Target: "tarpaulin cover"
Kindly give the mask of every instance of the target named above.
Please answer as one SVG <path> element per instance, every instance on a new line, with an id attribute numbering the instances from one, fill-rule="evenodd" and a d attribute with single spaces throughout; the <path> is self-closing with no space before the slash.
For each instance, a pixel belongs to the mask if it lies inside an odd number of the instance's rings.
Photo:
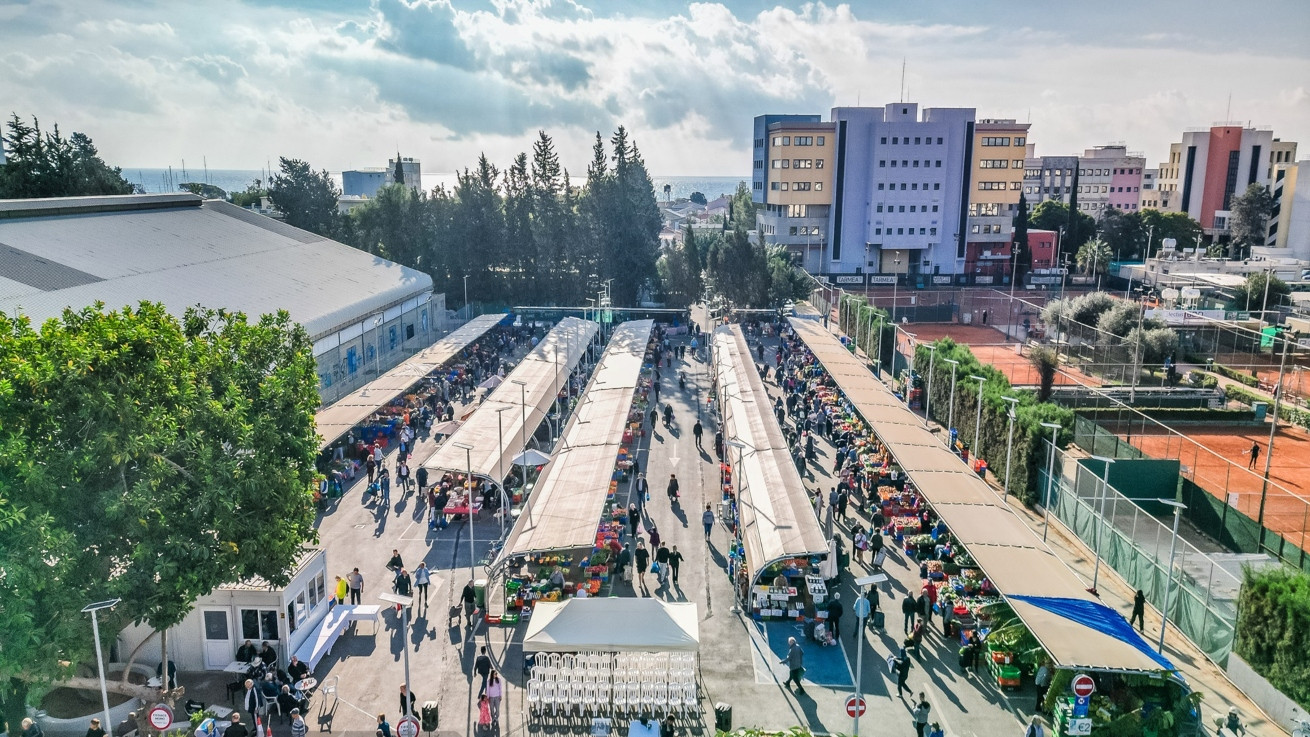
<path id="1" fill-rule="evenodd" d="M 570 599 L 560 602 L 536 602 L 521 646 L 524 652 L 572 652 L 581 651 L 626 652 L 696 651 L 699 647 L 698 605 L 688 602 L 667 602 L 652 598 L 610 597 L 603 598 Z"/>
<path id="2" fill-rule="evenodd" d="M 1110 636 L 1133 647 L 1160 665 L 1162 669 L 1173 671 L 1175 668 L 1169 660 L 1150 646 L 1117 611 L 1101 603 L 1079 599 L 1055 597 L 1011 596 L 1007 600 L 1025 602 Z"/>

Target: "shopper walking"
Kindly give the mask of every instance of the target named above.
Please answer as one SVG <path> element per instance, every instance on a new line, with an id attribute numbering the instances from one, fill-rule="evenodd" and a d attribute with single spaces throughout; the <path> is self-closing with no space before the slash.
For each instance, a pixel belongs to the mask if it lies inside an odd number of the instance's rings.
<path id="1" fill-rule="evenodd" d="M 705 539 L 708 541 L 710 537 L 714 523 L 715 517 L 710 504 L 707 503 L 704 511 L 702 515 L 702 524 L 704 529 Z"/>
<path id="2" fill-rule="evenodd" d="M 635 557 L 638 574 L 638 580 L 644 589 L 646 585 L 645 577 L 650 558 L 649 550 L 640 541 L 635 552 Z"/>
<path id="3" fill-rule="evenodd" d="M 481 681 L 478 693 L 480 697 L 486 693 L 488 681 L 492 670 L 492 663 L 490 658 L 487 654 L 486 646 L 481 646 L 473 667 L 474 673 L 480 677 Z"/>
<path id="4" fill-rule="evenodd" d="M 657 575 L 661 587 L 668 582 L 671 567 L 669 560 L 670 552 L 664 543 L 660 543 L 656 549 L 656 560 L 659 571 Z"/>
<path id="5" fill-rule="evenodd" d="M 669 552 L 668 561 L 671 570 L 673 583 L 677 585 L 679 578 L 679 569 L 684 557 L 678 550 L 675 544 Z"/>
<path id="6" fill-rule="evenodd" d="M 680 495 L 679 492 L 680 486 L 675 474 L 670 474 L 670 478 L 666 490 L 670 503 L 672 503 L 678 499 Z"/>
<path id="7" fill-rule="evenodd" d="M 901 648 L 898 656 L 896 657 L 895 664 L 897 679 L 897 696 L 901 698 L 903 693 L 908 690 L 908 676 L 912 666 L 911 660 L 905 649 Z"/>
<path id="8" fill-rule="evenodd" d="M 703 426 L 699 419 L 698 419 L 693 426 L 693 433 L 697 449 L 702 449 Z"/>
<path id="9" fill-rule="evenodd" d="M 1134 596 L 1132 612 L 1130 619 L 1130 627 L 1133 622 L 1137 622 L 1139 633 L 1143 631 L 1144 627 L 1144 610 L 1146 599 L 1143 591 L 1139 588 Z"/>
<path id="10" fill-rule="evenodd" d="M 915 619 L 919 611 L 918 601 L 913 594 L 907 593 L 902 602 L 901 608 L 904 617 L 903 628 L 903 633 L 908 635 L 912 630 Z"/>
<path id="11" fill-rule="evenodd" d="M 844 613 L 844 608 L 840 600 L 841 596 L 840 592 L 834 592 L 832 598 L 827 607 L 828 619 L 834 637 L 840 637 L 840 622 L 841 618 Z"/>
<path id="12" fill-rule="evenodd" d="M 503 684 L 497 672 L 493 670 L 489 677 L 486 693 L 489 702 L 491 722 L 498 724 L 499 713 L 503 695 Z"/>
<path id="13" fill-rule="evenodd" d="M 801 681 L 804 670 L 804 654 L 795 637 L 789 637 L 788 653 L 778 662 L 788 665 L 789 676 L 784 685 L 789 686 L 794 682 L 796 686 L 796 694 L 805 694 Z"/>
<path id="14" fill-rule="evenodd" d="M 430 572 L 425 562 L 420 562 L 413 573 L 413 582 L 422 598 L 422 602 L 426 607 L 428 600 L 428 593 L 430 581 Z"/>
<path id="15" fill-rule="evenodd" d="M 926 737 L 925 733 L 928 725 L 928 716 L 932 706 L 927 701 L 924 692 L 918 693 L 918 701 L 913 711 L 914 726 L 918 737 Z"/>
<path id="16" fill-rule="evenodd" d="M 356 566 L 346 578 L 348 583 L 350 602 L 353 606 L 361 603 L 362 588 L 364 581 L 363 577 L 358 568 Z"/>

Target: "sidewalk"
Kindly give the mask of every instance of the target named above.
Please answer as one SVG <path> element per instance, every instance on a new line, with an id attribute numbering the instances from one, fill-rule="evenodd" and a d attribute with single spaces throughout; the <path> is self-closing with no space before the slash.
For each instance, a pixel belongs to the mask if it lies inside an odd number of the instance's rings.
<path id="1" fill-rule="evenodd" d="M 1256 705 L 1228 680 L 1220 668 L 1206 658 L 1204 654 L 1171 625 L 1167 630 L 1165 653 L 1194 690 L 1205 694 L 1201 706 L 1203 727 L 1209 732 L 1215 717 L 1226 715 L 1230 707 L 1236 707 L 1246 722 L 1248 734 L 1275 737 L 1286 734 L 1280 727 L 1269 721 Z M 1057 521 L 1050 527 L 1048 548 L 1085 581 L 1091 581 L 1096 556 L 1084 543 Z M 1131 614 L 1134 591 L 1113 569 L 1103 566 L 1108 575 L 1098 582 L 1101 602 L 1116 609 L 1126 618 Z M 1041 532 L 1043 518 L 1040 513 L 1021 504 L 1013 504 L 1007 499 L 1009 505 L 1031 529 Z M 1158 611 L 1148 605 L 1144 632 L 1159 632 L 1161 621 Z M 995 477 L 989 473 L 986 479 L 1000 497 L 1002 487 Z M 830 331 L 837 335 L 843 335 L 833 321 Z M 868 361 L 867 355 L 857 349 L 859 355 Z"/>

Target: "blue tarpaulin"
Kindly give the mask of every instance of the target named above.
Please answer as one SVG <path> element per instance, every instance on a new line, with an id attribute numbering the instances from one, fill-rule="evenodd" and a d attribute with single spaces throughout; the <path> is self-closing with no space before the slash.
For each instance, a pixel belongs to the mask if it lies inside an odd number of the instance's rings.
<path id="1" fill-rule="evenodd" d="M 1160 665 L 1162 669 L 1173 671 L 1177 670 L 1167 658 L 1156 652 L 1118 612 L 1107 606 L 1096 602 L 1073 598 L 1022 596 L 1007 596 L 1008 599 L 1027 603 L 1059 616 L 1115 638 L 1133 647 Z"/>

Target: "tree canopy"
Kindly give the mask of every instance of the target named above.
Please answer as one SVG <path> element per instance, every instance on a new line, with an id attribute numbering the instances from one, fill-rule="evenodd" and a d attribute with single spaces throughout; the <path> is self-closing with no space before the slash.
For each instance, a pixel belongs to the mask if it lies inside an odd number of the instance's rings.
<path id="1" fill-rule="evenodd" d="M 1241 258 L 1253 246 L 1264 245 L 1267 233 L 1267 224 L 1275 203 L 1273 196 L 1267 187 L 1258 183 L 1251 183 L 1243 194 L 1232 199 L 1229 208 L 1230 212 L 1229 227 L 1233 249 L 1232 258 Z"/>
<path id="2" fill-rule="evenodd" d="M 1152 255 L 1157 255 L 1164 249 L 1164 240 L 1171 238 L 1175 240 L 1175 248 L 1195 247 L 1202 232 L 1199 222 L 1182 212 L 1166 212 L 1154 209 L 1145 209 L 1140 211 L 1142 226 L 1147 232 L 1152 248 Z"/>
<path id="3" fill-rule="evenodd" d="M 1040 203 L 1032 211 L 1028 223 L 1030 228 L 1060 232 L 1062 228 L 1064 233 L 1060 243 L 1061 252 L 1067 254 L 1074 253 L 1096 233 L 1096 221 L 1086 214 L 1076 210 L 1071 211 L 1069 207 L 1060 201 L 1047 200 Z"/>
<path id="4" fill-rule="evenodd" d="M 329 237 L 334 235 L 338 218 L 337 204 L 341 194 L 327 170 L 316 172 L 303 160 L 279 157 L 279 173 L 272 174 L 269 194 L 277 210 L 283 214 L 287 224 Z"/>
<path id="5" fill-rule="evenodd" d="M 1114 208 L 1107 208 L 1102 212 L 1097 229 L 1097 237 L 1108 245 L 1115 261 L 1140 258 L 1144 254 L 1147 237 L 1147 231 L 1139 212 L 1127 212 Z"/>
<path id="6" fill-rule="evenodd" d="M 1262 271 L 1248 274 L 1244 283 L 1235 289 L 1232 297 L 1227 304 L 1227 309 L 1248 311 L 1259 310 L 1266 307 L 1275 307 L 1283 303 L 1291 292 L 1289 285 L 1278 277 Z M 1268 287 L 1266 296 L 1266 282 Z"/>
<path id="7" fill-rule="evenodd" d="M 0 514 L 0 596 L 0 708 L 12 727 L 21 716 L 28 691 L 71 675 L 72 667 L 90 655 L 89 621 L 79 611 L 89 602 L 121 596 L 123 601 L 102 627 L 140 621 L 161 632 L 181 622 L 200 596 L 223 584 L 256 576 L 282 584 L 303 544 L 316 538 L 311 487 L 317 448 L 314 414 L 318 404 L 317 381 L 309 336 L 283 312 L 249 323 L 243 314 L 193 309 L 180 321 L 156 304 L 145 304 L 106 313 L 99 304 L 35 327 L 24 317 L 0 316 Z"/>
<path id="8" fill-rule="evenodd" d="M 7 132 L 1 136 L 7 160 L 0 168 L 0 199 L 35 198 L 132 194 L 137 188 L 122 176 L 120 168 L 110 166 L 103 161 L 89 136 L 75 131 L 68 139 L 62 135 L 57 124 L 52 131 L 43 132 L 36 117 L 29 126 L 15 112 L 6 125 Z"/>

